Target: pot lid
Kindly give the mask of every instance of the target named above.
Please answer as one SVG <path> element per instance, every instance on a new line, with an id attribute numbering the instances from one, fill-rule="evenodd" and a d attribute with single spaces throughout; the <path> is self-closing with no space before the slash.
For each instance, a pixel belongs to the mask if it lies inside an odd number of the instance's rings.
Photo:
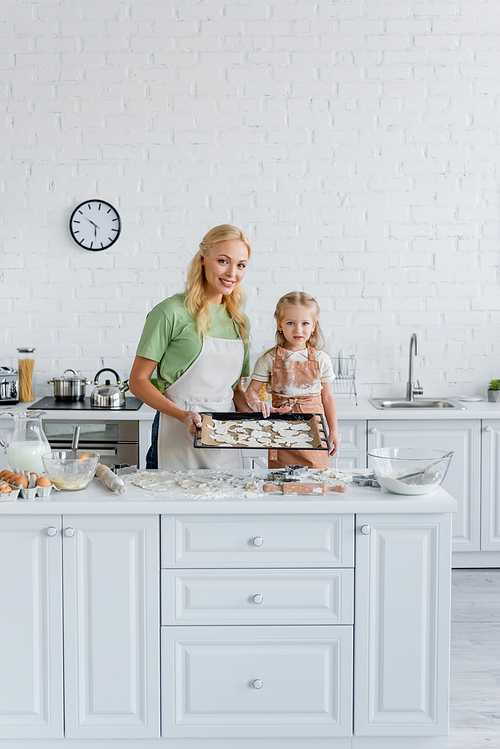
<path id="1" fill-rule="evenodd" d="M 66 369 L 61 376 L 57 377 L 53 377 L 54 381 L 86 381 L 86 378 L 81 375 L 77 374 L 73 369 Z M 69 376 L 65 373 L 72 372 L 74 376 Z"/>
<path id="2" fill-rule="evenodd" d="M 15 374 L 17 374 L 17 370 L 7 366 L 0 366 L 0 375 Z"/>

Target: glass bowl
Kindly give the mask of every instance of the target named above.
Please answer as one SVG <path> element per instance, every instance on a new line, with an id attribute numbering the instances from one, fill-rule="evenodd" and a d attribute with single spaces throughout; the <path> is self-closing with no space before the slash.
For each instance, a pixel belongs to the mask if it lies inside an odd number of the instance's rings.
<path id="1" fill-rule="evenodd" d="M 410 495 L 420 495 L 432 492 L 442 483 L 448 470 L 453 453 L 435 449 L 421 449 L 406 447 L 399 448 L 391 447 L 383 447 L 368 451 L 369 465 L 381 486 L 388 491 L 395 494 Z"/>
<path id="2" fill-rule="evenodd" d="M 98 453 L 85 450 L 63 450 L 42 454 L 42 460 L 46 475 L 55 487 L 62 490 L 75 491 L 86 488 L 95 475 L 96 470 L 100 457 Z"/>

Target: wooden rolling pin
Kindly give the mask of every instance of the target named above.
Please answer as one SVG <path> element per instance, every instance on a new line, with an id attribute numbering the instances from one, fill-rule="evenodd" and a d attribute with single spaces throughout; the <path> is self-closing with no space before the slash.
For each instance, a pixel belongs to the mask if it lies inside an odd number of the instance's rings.
<path id="1" fill-rule="evenodd" d="M 333 492 L 344 493 L 347 489 L 346 485 L 329 486 L 324 483 L 285 482 L 282 484 L 264 484 L 263 487 L 264 492 L 280 492 L 284 494 L 297 494 L 301 495 L 312 494 L 323 494 L 327 492 Z"/>
<path id="2" fill-rule="evenodd" d="M 98 464 L 96 471 L 96 476 L 109 488 L 113 491 L 121 494 L 126 493 L 127 489 L 122 479 L 115 474 L 106 466 L 102 464 Z"/>

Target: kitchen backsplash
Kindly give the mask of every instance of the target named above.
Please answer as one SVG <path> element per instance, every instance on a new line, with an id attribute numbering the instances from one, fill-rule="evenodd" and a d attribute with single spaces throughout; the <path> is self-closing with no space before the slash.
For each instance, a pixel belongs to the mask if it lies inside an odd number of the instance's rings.
<path id="1" fill-rule="evenodd" d="M 37 346 L 36 394 L 51 392 L 45 380 L 71 366 L 92 378 L 103 361 L 127 377 L 146 313 L 159 301 L 182 288 L 185 269 L 203 234 L 213 225 L 229 221 L 247 230 L 254 251 L 245 280 L 255 355 L 273 342 L 273 309 L 279 295 L 296 288 L 318 297 L 330 353 L 348 346 L 357 358 L 358 395 L 404 394 L 410 333 L 420 337 L 415 372 L 427 394 L 484 393 L 489 379 L 500 375 L 499 217 L 498 213 L 500 5 L 497 0 L 456 0 L 452 3 L 292 2 L 233 0 L 224 3 L 147 0 L 47 3 L 20 1 L 3 7 L 0 61 L 5 87 L 0 219 L 0 363 L 15 363 L 17 345 Z M 78 248 L 68 233 L 68 220 L 76 204 L 96 196 L 118 208 L 124 225 L 118 242 L 105 252 L 88 252 Z"/>

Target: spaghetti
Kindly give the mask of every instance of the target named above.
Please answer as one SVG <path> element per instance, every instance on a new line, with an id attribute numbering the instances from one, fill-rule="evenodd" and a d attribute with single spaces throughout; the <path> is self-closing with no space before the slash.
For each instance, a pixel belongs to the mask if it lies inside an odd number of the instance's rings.
<path id="1" fill-rule="evenodd" d="M 34 368 L 34 359 L 30 358 L 25 358 L 23 359 L 18 359 L 19 387 L 19 398 L 21 402 L 30 402 L 35 401 L 32 383 Z"/>

